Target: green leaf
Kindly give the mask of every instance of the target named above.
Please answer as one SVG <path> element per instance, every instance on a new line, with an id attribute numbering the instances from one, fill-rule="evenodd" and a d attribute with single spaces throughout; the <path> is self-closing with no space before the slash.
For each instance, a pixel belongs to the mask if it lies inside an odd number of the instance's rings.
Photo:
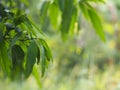
<path id="1" fill-rule="evenodd" d="M 37 52 L 37 64 L 39 64 L 40 60 L 40 51 L 39 47 L 37 47 L 38 51 Z"/>
<path id="2" fill-rule="evenodd" d="M 22 77 L 23 71 L 24 71 L 23 67 L 23 63 L 25 55 L 24 51 L 22 49 L 19 45 L 15 45 L 13 46 L 12 47 L 12 67 L 11 78 L 16 79 L 21 79 Z"/>
<path id="3" fill-rule="evenodd" d="M 28 77 L 31 73 L 34 65 L 35 64 L 37 55 L 38 49 L 36 44 L 35 41 L 32 41 L 29 46 L 27 51 L 27 55 L 25 69 L 25 75 L 27 79 Z"/>
<path id="4" fill-rule="evenodd" d="M 63 11 L 64 10 L 65 0 L 58 0 L 58 4 L 61 11 Z"/>
<path id="5" fill-rule="evenodd" d="M 19 39 L 22 34 L 23 33 L 19 33 L 17 34 L 13 37 L 13 38 L 10 43 L 10 48 L 15 44 L 18 39 L 19 41 Z"/>
<path id="6" fill-rule="evenodd" d="M 45 73 L 46 67 L 46 60 L 45 51 L 43 46 L 41 46 L 41 70 L 42 72 L 41 77 L 43 77 Z"/>
<path id="7" fill-rule="evenodd" d="M 25 56 L 24 52 L 20 46 L 19 45 L 16 45 L 12 46 L 12 59 L 13 67 L 17 67 L 15 66 L 19 64 L 22 65 L 23 63 L 23 61 Z"/>
<path id="8" fill-rule="evenodd" d="M 36 81 L 40 89 L 41 88 L 42 90 L 42 83 L 40 79 L 39 69 L 37 69 L 36 64 L 33 68 L 33 70 L 32 74 L 33 74 Z"/>
<path id="9" fill-rule="evenodd" d="M 86 19 L 89 19 L 88 9 L 86 5 L 86 3 L 79 3 L 79 6 L 82 12 Z"/>
<path id="10" fill-rule="evenodd" d="M 89 16 L 93 26 L 95 29 L 97 34 L 100 36 L 101 40 L 105 41 L 106 40 L 105 35 L 101 21 L 99 17 L 95 11 L 93 10 L 95 9 L 88 9 Z"/>
<path id="11" fill-rule="evenodd" d="M 9 58 L 7 53 L 7 49 L 4 41 L 3 40 L 0 44 L 0 57 L 1 55 L 0 59 L 0 63 L 4 72 L 8 73 L 6 74 L 9 75 L 10 74 L 11 62 Z"/>
<path id="12" fill-rule="evenodd" d="M 71 20 L 74 8 L 73 1 L 74 0 L 65 0 L 65 6 L 63 11 L 62 16 L 61 28 L 59 29 L 61 29 L 62 37 L 63 40 L 66 40 L 68 36 L 68 34 L 70 27 Z"/>
<path id="13" fill-rule="evenodd" d="M 41 7 L 40 12 L 40 22 L 43 26 L 43 24 L 46 18 L 47 12 L 50 2 L 48 1 L 44 1 Z"/>
<path id="14" fill-rule="evenodd" d="M 58 22 L 57 24 L 58 21 L 59 11 L 59 9 L 56 3 L 52 3 L 49 7 L 49 11 L 48 9 L 49 13 L 49 15 L 52 26 L 56 29 L 57 27 Z M 54 12 L 53 13 L 53 11 L 54 11 Z"/>
<path id="15" fill-rule="evenodd" d="M 75 24 L 77 20 L 77 10 L 75 6 L 74 5 L 72 12 L 71 20 L 70 24 L 69 29 L 70 34 L 73 35 L 74 33 Z"/>
<path id="16" fill-rule="evenodd" d="M 52 58 L 52 54 L 50 49 L 46 42 L 42 39 L 40 39 L 40 41 L 43 46 L 45 55 L 48 61 L 53 60 Z"/>
<path id="17" fill-rule="evenodd" d="M 79 12 L 78 20 L 77 18 L 78 27 L 77 27 L 79 31 L 81 28 L 81 17 L 82 19 L 81 15 L 82 16 Z"/>

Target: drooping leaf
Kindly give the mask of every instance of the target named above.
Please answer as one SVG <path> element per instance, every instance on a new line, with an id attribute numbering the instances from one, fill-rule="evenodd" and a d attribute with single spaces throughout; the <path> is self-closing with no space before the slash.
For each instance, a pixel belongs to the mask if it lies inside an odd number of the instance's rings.
<path id="1" fill-rule="evenodd" d="M 35 64 L 38 50 L 37 46 L 35 42 L 36 41 L 32 41 L 29 46 L 27 51 L 27 55 L 25 69 L 25 74 L 26 78 L 31 74 L 33 67 L 34 63 Z"/>
<path id="2" fill-rule="evenodd" d="M 7 49 L 4 41 L 3 40 L 0 44 L 0 57 L 1 55 L 0 60 L 1 60 L 0 63 L 4 72 L 6 72 L 9 76 L 10 74 L 11 62 L 8 56 Z"/>
<path id="3" fill-rule="evenodd" d="M 24 71 L 23 67 L 23 63 L 25 55 L 24 51 L 22 49 L 19 45 L 15 45 L 13 46 L 12 47 L 12 64 L 11 77 L 13 79 L 21 79 L 22 77 L 22 75 Z"/>
<path id="4" fill-rule="evenodd" d="M 95 28 L 96 32 L 99 36 L 101 39 L 101 40 L 105 41 L 106 40 L 105 35 L 101 21 L 99 17 L 95 11 L 93 10 L 95 9 L 88 9 L 89 16 L 93 26 Z"/>
<path id="5" fill-rule="evenodd" d="M 43 24 L 46 18 L 47 12 L 50 2 L 48 1 L 44 1 L 41 7 L 40 12 L 40 22 L 43 26 Z"/>
<path id="6" fill-rule="evenodd" d="M 37 69 L 36 64 L 33 68 L 33 70 L 32 74 L 33 74 L 36 81 L 39 86 L 39 88 L 42 88 L 42 83 L 40 79 L 39 69 Z"/>
<path id="7" fill-rule="evenodd" d="M 12 47 L 12 59 L 13 67 L 16 67 L 14 66 L 19 64 L 22 65 L 23 63 L 23 62 L 25 55 L 24 51 L 22 49 L 19 45 L 15 45 L 13 46 Z"/>
<path id="8" fill-rule="evenodd" d="M 37 53 L 37 64 L 39 64 L 40 60 L 40 50 L 38 46 L 37 49 L 38 50 Z"/>
<path id="9" fill-rule="evenodd" d="M 74 5 L 72 13 L 71 20 L 70 24 L 69 29 L 70 34 L 73 35 L 74 33 L 75 24 L 77 21 L 77 9 Z"/>
<path id="10" fill-rule="evenodd" d="M 49 7 L 49 11 L 48 9 L 49 13 L 49 15 L 52 26 L 56 29 L 57 27 L 58 22 L 57 24 L 58 21 L 59 11 L 59 9 L 56 3 L 52 3 Z"/>
<path id="11" fill-rule="evenodd" d="M 43 77 L 45 73 L 46 67 L 46 60 L 45 51 L 43 46 L 41 46 L 41 70 L 42 72 L 41 77 Z"/>
<path id="12" fill-rule="evenodd" d="M 65 10 L 64 9 L 65 1 L 63 0 L 58 0 L 58 4 L 61 11 Z"/>
<path id="13" fill-rule="evenodd" d="M 52 57 L 52 55 L 49 47 L 46 42 L 42 39 L 40 39 L 40 41 L 43 46 L 43 49 L 45 50 L 43 50 L 48 61 L 53 60 Z"/>
<path id="14" fill-rule="evenodd" d="M 62 35 L 62 39 L 65 40 L 67 39 L 70 26 L 72 16 L 74 8 L 73 0 L 66 0 L 64 1 L 65 5 L 64 10 L 63 9 L 62 17 L 61 28 L 60 28 Z"/>
<path id="15" fill-rule="evenodd" d="M 83 3 L 79 2 L 79 6 L 82 12 L 86 19 L 89 19 L 88 9 L 86 5 L 86 3 Z"/>

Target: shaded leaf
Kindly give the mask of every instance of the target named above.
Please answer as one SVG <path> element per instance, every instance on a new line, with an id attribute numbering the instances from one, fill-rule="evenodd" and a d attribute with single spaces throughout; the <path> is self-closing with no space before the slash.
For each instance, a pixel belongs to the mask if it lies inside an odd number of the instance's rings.
<path id="1" fill-rule="evenodd" d="M 19 45 L 15 45 L 13 46 L 12 47 L 12 59 L 13 67 L 14 67 L 18 64 L 22 65 L 25 55 L 24 51 L 22 49 Z"/>
<path id="2" fill-rule="evenodd" d="M 38 50 L 37 46 L 35 42 L 36 41 L 32 41 L 29 46 L 27 51 L 27 55 L 25 69 L 25 74 L 26 78 L 31 74 L 33 67 L 34 63 L 35 64 Z"/>
<path id="3" fill-rule="evenodd" d="M 62 39 L 65 40 L 67 39 L 70 26 L 72 16 L 74 8 L 73 10 L 74 7 L 73 2 L 73 0 L 65 0 L 65 6 L 63 11 L 62 16 L 61 29 L 60 27 L 62 35 Z M 67 14 L 66 15 L 66 13 L 67 13 Z"/>

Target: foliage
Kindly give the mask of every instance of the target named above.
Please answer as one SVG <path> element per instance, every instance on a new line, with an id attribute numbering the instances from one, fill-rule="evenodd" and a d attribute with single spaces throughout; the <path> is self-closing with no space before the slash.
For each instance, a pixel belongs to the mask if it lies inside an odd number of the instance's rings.
<path id="1" fill-rule="evenodd" d="M 44 32 L 44 27 L 46 27 L 46 22 L 50 21 L 49 22 L 50 25 L 55 28 L 60 29 L 63 40 L 67 39 L 69 35 L 73 35 L 74 33 L 74 28 L 78 28 L 77 30 L 81 29 L 80 28 L 80 19 L 81 13 L 84 15 L 87 20 L 91 22 L 97 33 L 101 39 L 101 40 L 105 41 L 105 37 L 101 21 L 99 16 L 96 11 L 94 7 L 94 4 L 99 2 L 103 2 L 103 0 L 79 0 L 81 1 L 73 0 L 62 0 L 40 1 L 42 2 L 40 12 L 40 29 L 31 21 L 29 16 L 25 14 L 25 12 L 29 6 L 28 2 L 25 0 L 20 1 L 18 0 L 14 1 L 10 0 L 3 0 L 1 1 L 0 2 L 0 57 L 0 64 L 2 69 L 5 73 L 7 75 L 15 79 L 18 78 L 28 78 L 31 73 L 35 63 L 40 63 L 42 75 L 40 76 L 43 76 L 47 67 L 52 58 L 51 52 L 45 40 L 45 36 L 41 30 L 40 30 L 41 28 Z M 60 24 L 58 23 L 60 20 Z"/>
<path id="2" fill-rule="evenodd" d="M 19 8 L 16 10 L 10 6 L 5 6 L 5 4 L 4 3 L 0 3 L 0 15 L 1 19 L 0 26 L 0 62 L 2 70 L 9 76 L 14 79 L 26 78 L 31 74 L 34 64 L 37 63 L 37 64 L 42 63 L 42 77 L 44 75 L 45 69 L 48 67 L 46 66 L 52 58 L 51 53 L 47 44 L 44 39 L 44 34 L 29 20 L 26 14 L 22 13 L 22 12 Z M 8 4 L 14 4 L 14 2 L 10 2 L 9 0 Z M 25 75 L 24 77 L 22 76 Z M 41 62 L 45 62 L 43 63 Z M 17 7 L 17 4 L 16 5 Z"/>

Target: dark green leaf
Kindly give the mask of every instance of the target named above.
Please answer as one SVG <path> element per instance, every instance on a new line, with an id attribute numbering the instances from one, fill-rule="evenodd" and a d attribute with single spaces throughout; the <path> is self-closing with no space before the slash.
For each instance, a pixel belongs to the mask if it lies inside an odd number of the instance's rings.
<path id="1" fill-rule="evenodd" d="M 60 27 L 61 31 L 63 40 L 66 40 L 67 39 L 70 26 L 72 16 L 74 8 L 73 1 L 74 0 L 65 0 L 65 6 L 63 11 L 62 16 L 61 29 Z M 67 14 L 66 15 L 66 13 L 67 13 Z"/>
<path id="2" fill-rule="evenodd" d="M 12 47 L 12 59 L 13 67 L 16 67 L 14 66 L 19 64 L 22 65 L 23 64 L 24 56 L 25 56 L 24 52 L 20 46 L 19 45 L 15 45 L 13 46 Z"/>
<path id="3" fill-rule="evenodd" d="M 21 79 L 22 78 L 22 74 L 24 70 L 23 67 L 23 61 L 25 56 L 24 52 L 20 46 L 18 45 L 14 45 L 12 48 L 12 67 L 11 78 L 14 79 Z"/>
<path id="4" fill-rule="evenodd" d="M 65 0 L 58 0 L 58 4 L 61 11 L 63 11 L 64 10 Z"/>
<path id="5" fill-rule="evenodd" d="M 9 23 L 5 23 L 6 29 L 9 31 L 14 29 L 15 28 L 14 25 L 13 25 Z"/>
<path id="6" fill-rule="evenodd" d="M 26 78 L 31 74 L 34 64 L 35 64 L 37 55 L 38 49 L 36 44 L 35 41 L 32 41 L 29 46 L 27 51 L 27 55 L 25 69 L 25 74 Z"/>

